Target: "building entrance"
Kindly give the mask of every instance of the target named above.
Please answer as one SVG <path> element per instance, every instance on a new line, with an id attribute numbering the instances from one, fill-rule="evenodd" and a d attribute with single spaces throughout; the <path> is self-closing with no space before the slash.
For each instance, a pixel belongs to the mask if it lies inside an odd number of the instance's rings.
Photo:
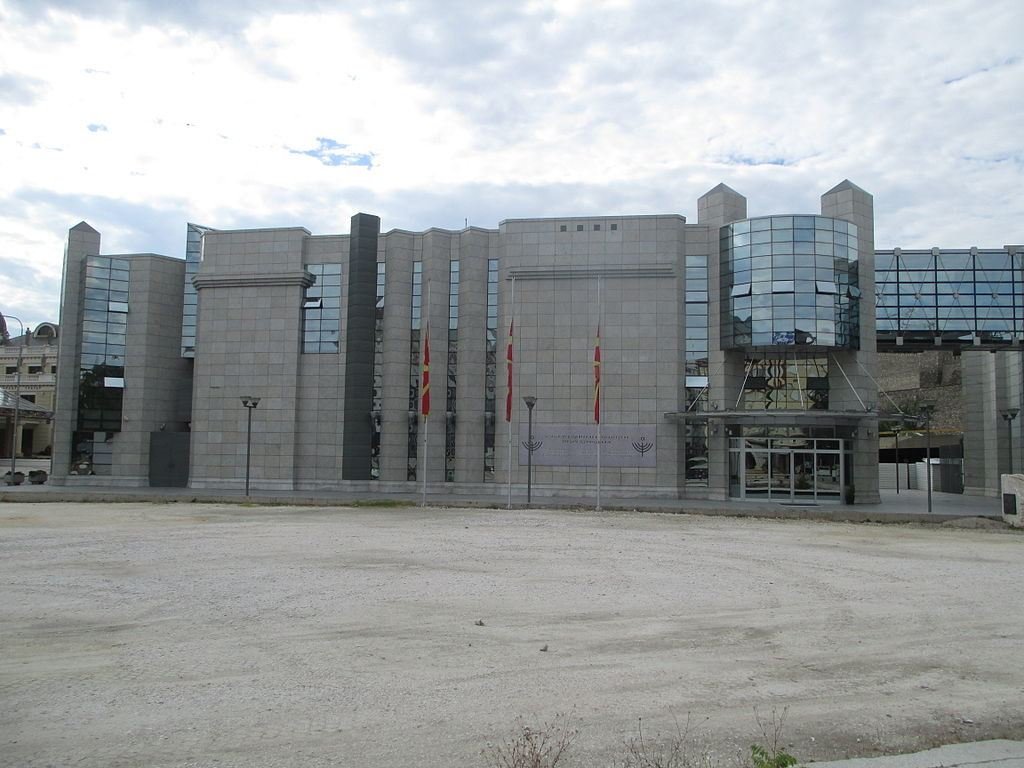
<path id="1" fill-rule="evenodd" d="M 784 438 L 732 438 L 730 450 L 730 496 L 750 500 L 773 500 L 789 502 L 812 501 L 840 502 L 845 481 L 845 469 L 843 463 L 843 440 L 834 439 Z"/>

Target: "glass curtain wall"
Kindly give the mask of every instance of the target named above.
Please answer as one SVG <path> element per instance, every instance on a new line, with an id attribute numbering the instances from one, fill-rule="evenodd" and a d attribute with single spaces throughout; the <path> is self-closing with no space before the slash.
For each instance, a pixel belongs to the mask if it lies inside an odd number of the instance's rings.
<path id="1" fill-rule="evenodd" d="M 746 359 L 745 376 L 740 407 L 747 410 L 827 410 L 829 401 L 829 362 L 827 357 L 819 356 L 800 357 L 795 354 L 787 357 L 777 358 Z"/>
<path id="2" fill-rule="evenodd" d="M 417 479 L 418 432 L 419 420 L 420 361 L 422 306 L 423 268 L 421 260 L 413 263 L 411 314 L 410 319 L 409 389 L 407 473 L 407 480 L 413 481 Z"/>
<path id="3" fill-rule="evenodd" d="M 1022 276 L 1024 253 L 1011 253 L 1005 250 L 943 250 L 937 251 L 876 251 L 876 308 L 877 330 L 880 337 L 901 337 L 910 341 L 918 340 L 931 344 L 936 337 L 949 341 L 977 340 L 986 344 L 1009 343 L 1024 336 L 1024 282 Z"/>
<path id="4" fill-rule="evenodd" d="M 449 310 L 446 376 L 445 441 L 445 482 L 455 482 L 456 448 L 456 416 L 458 349 L 459 290 L 460 284 L 460 260 L 451 260 L 449 267 Z"/>
<path id="5" fill-rule="evenodd" d="M 112 435 L 121 430 L 125 369 L 126 334 L 129 305 L 130 264 L 128 260 L 98 256 L 88 256 L 83 273 L 83 287 L 82 344 L 79 371 L 77 419 L 76 428 L 72 435 L 70 474 L 110 475 L 112 471 Z"/>
<path id="6" fill-rule="evenodd" d="M 380 462 L 383 396 L 383 354 L 385 282 L 386 270 L 384 262 L 377 262 L 373 367 L 373 383 L 371 413 L 371 479 L 380 479 Z"/>
<path id="7" fill-rule="evenodd" d="M 855 225 L 841 220 L 817 216 L 779 216 L 740 221 L 721 227 L 722 346 L 726 348 L 777 346 L 812 346 L 853 349 L 859 349 L 859 287 L 857 229 Z"/>
<path id="8" fill-rule="evenodd" d="M 314 283 L 305 289 L 303 305 L 303 338 L 302 353 L 309 354 L 338 353 L 340 345 L 341 278 L 341 264 L 310 264 L 304 268 L 314 276 Z"/>
<path id="9" fill-rule="evenodd" d="M 704 255 L 690 255 L 685 257 L 685 374 L 686 408 L 689 412 L 706 410 L 708 398 L 707 390 L 708 382 L 708 257 Z M 684 447 L 686 486 L 708 486 L 708 466 L 707 423 L 687 421 Z"/>
<path id="10" fill-rule="evenodd" d="M 484 465 L 483 476 L 484 482 L 495 482 L 495 449 L 497 346 L 498 322 L 498 259 L 489 259 L 487 277 L 487 303 L 485 364 L 484 452 Z"/>
<path id="11" fill-rule="evenodd" d="M 189 223 L 187 227 L 185 258 L 185 274 L 183 290 L 183 309 L 181 355 L 187 358 L 194 358 L 195 354 L 196 332 L 198 308 L 198 292 L 192 282 L 193 277 L 197 274 L 202 261 L 202 237 L 204 233 L 215 230 Z"/>

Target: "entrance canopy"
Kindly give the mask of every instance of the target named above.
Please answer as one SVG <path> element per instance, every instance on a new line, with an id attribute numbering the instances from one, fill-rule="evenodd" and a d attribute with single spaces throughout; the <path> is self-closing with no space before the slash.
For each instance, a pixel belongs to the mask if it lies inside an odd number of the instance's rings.
<path id="1" fill-rule="evenodd" d="M 840 424 L 855 425 L 866 420 L 876 419 L 879 415 L 873 411 L 793 410 L 781 409 L 777 410 L 748 410 L 669 412 L 664 414 L 665 419 L 680 422 L 700 422 L 714 419 L 740 425 L 781 426 L 818 426 Z"/>

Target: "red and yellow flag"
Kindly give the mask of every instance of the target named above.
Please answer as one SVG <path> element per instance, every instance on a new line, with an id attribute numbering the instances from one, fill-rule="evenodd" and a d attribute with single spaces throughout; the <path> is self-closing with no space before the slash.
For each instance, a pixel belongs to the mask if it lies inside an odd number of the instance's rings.
<path id="1" fill-rule="evenodd" d="M 593 362 L 594 368 L 594 419 L 596 423 L 600 423 L 600 396 L 601 374 L 601 352 L 600 343 L 601 339 L 600 330 L 600 325 L 598 325 L 596 341 L 594 351 L 594 358 Z"/>
<path id="2" fill-rule="evenodd" d="M 506 355 L 507 373 L 507 384 L 506 401 L 505 418 L 506 422 L 511 422 L 512 414 L 513 392 L 513 349 L 514 317 L 510 322 L 507 347 Z"/>
<path id="3" fill-rule="evenodd" d="M 427 323 L 423 346 L 422 361 L 421 407 L 421 413 L 423 417 L 428 417 L 430 412 L 430 361 L 429 338 L 429 323 Z"/>

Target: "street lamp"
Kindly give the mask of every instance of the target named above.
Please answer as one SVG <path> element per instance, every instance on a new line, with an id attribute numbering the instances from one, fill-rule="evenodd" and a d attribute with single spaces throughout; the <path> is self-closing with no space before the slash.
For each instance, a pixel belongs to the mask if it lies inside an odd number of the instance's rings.
<path id="1" fill-rule="evenodd" d="M 11 457 L 10 481 L 13 485 L 16 469 L 17 437 L 20 408 L 21 393 L 20 392 L 21 378 L 22 358 L 25 336 L 24 326 L 21 320 L 15 316 L 4 314 L 3 317 L 10 320 L 16 320 L 21 328 L 21 335 L 22 343 L 18 345 L 18 350 L 16 368 L 15 401 L 14 415 L 11 442 Z"/>
<path id="2" fill-rule="evenodd" d="M 527 504 L 530 505 L 532 498 L 532 453 L 540 446 L 533 441 L 532 422 L 532 413 L 537 401 L 536 396 L 524 396 L 523 400 L 528 409 L 528 439 L 525 445 L 528 452 L 528 489 Z"/>
<path id="3" fill-rule="evenodd" d="M 240 400 L 247 411 L 247 433 L 246 456 L 245 489 L 245 495 L 249 496 L 250 474 L 251 437 L 252 415 L 254 410 L 258 405 L 260 401 L 260 397 L 246 396 L 241 396 Z"/>
<path id="4" fill-rule="evenodd" d="M 895 440 L 895 486 L 896 494 L 898 495 L 900 491 L 899 464 L 899 437 L 902 426 L 902 424 L 895 424 L 893 429 Z"/>
<path id="5" fill-rule="evenodd" d="M 935 402 L 927 402 L 920 405 L 920 411 L 924 418 L 926 431 L 926 456 L 927 498 L 927 511 L 929 515 L 932 513 L 932 477 L 931 454 L 931 419 L 935 409 Z"/>
<path id="6" fill-rule="evenodd" d="M 1012 423 L 1020 411 L 1018 408 L 1006 408 L 1000 412 L 1001 418 L 1007 422 L 1007 440 L 1009 464 L 1009 474 L 1013 474 L 1012 428 Z"/>

